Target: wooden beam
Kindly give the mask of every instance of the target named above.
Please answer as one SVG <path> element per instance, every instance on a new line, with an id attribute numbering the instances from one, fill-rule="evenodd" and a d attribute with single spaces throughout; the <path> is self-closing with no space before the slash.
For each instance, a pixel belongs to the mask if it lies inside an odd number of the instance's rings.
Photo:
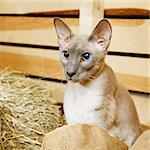
<path id="1" fill-rule="evenodd" d="M 19 47 L 32 48 L 47 50 L 49 51 L 51 49 L 52 51 L 59 50 L 59 47 L 57 46 L 43 45 L 31 44 L 21 43 L 5 42 L 0 42 L 0 45 L 3 46 Z M 107 55 L 116 56 L 130 57 L 143 58 L 150 58 L 150 54 L 142 53 L 135 53 L 127 52 L 123 52 L 119 51 L 121 52 L 113 51 L 109 51 L 108 50 Z"/>
<path id="2" fill-rule="evenodd" d="M 91 33 L 92 31 L 98 23 L 100 20 L 104 18 L 104 1 L 102 0 L 92 0 L 84 1 L 86 0 L 81 0 L 80 7 L 80 14 L 79 18 L 80 24 L 79 28 L 80 28 L 79 30 L 80 34 L 84 34 Z"/>
<path id="3" fill-rule="evenodd" d="M 25 17 L 0 17 L 0 42 L 22 43 L 37 45 L 47 45 L 58 46 L 57 42 L 57 38 L 53 23 L 53 18 L 47 18 Z M 111 43 L 109 49 L 109 51 L 125 52 L 138 53 L 143 53 L 148 54 L 150 53 L 149 49 L 150 45 L 150 43 L 148 39 L 148 35 L 150 35 L 150 30 L 148 30 L 150 22 L 150 20 L 134 19 L 135 20 L 125 19 L 109 19 L 110 24 L 111 23 L 113 31 Z M 71 28 L 74 33 L 78 34 L 79 30 L 79 19 L 75 18 L 73 19 L 67 18 L 63 18 L 63 21 Z M 91 31 L 88 32 L 85 34 L 90 34 Z M 119 41 L 118 43 L 118 39 L 122 39 Z M 139 36 L 134 36 L 137 35 Z"/>
<path id="4" fill-rule="evenodd" d="M 121 19 L 125 18 L 126 19 L 150 19 L 150 10 L 146 9 L 138 8 L 105 8 L 104 11 L 104 18 L 109 18 L 113 19 L 117 18 Z M 42 18 L 49 17 L 56 17 L 54 16 L 65 18 L 79 18 L 80 12 L 80 10 L 79 9 L 71 10 L 67 9 L 69 10 L 65 10 L 49 11 L 41 11 L 26 13 L 0 13 L 0 16 L 7 17 L 44 17 Z M 102 15 L 100 11 L 97 16 Z"/>
<path id="5" fill-rule="evenodd" d="M 0 2 L 0 13 L 4 13 L 8 14 L 15 13 L 22 14 L 36 12 L 51 11 L 55 11 L 72 10 L 79 10 L 80 8 L 80 4 L 81 0 L 43 0 L 44 1 L 38 0 L 21 0 L 23 1 L 17 0 L 3 0 L 1 1 Z M 142 1 L 136 0 L 128 0 L 122 1 L 116 0 L 118 1 L 110 0 L 105 0 L 104 3 L 105 9 L 124 9 L 129 8 L 142 9 L 149 10 L 149 4 L 150 4 L 149 0 L 140 0 Z M 92 0 L 86 0 L 87 2 Z M 127 13 L 128 13 L 128 11 L 124 12 Z M 146 16 L 149 17 L 149 14 Z"/>
<path id="6" fill-rule="evenodd" d="M 139 76 L 135 75 L 131 75 L 120 73 L 116 73 L 116 75 L 118 79 L 120 82 L 120 83 L 124 83 L 123 84 L 127 89 L 133 91 L 131 90 L 135 91 L 139 91 L 145 93 L 150 93 L 150 78 L 146 77 Z"/>
<path id="7" fill-rule="evenodd" d="M 28 74 L 42 77 L 46 77 L 60 79 L 64 79 L 62 71 L 62 66 L 61 68 L 60 62 L 55 59 L 51 57 L 52 58 L 46 58 L 42 56 L 37 56 L 21 54 L 5 52 L 0 52 L 0 67 L 4 68 L 5 67 L 10 67 L 12 69 L 20 71 L 26 74 Z"/>
<path id="8" fill-rule="evenodd" d="M 150 60 L 146 58 L 126 57 L 123 56 L 127 53 L 122 53 L 122 56 L 118 56 L 108 55 L 106 58 L 106 60 L 107 64 L 111 66 L 115 72 L 119 72 L 121 73 L 137 75 L 142 76 L 148 77 L 149 75 L 148 68 L 149 68 L 148 64 L 150 63 Z M 1 44 L 0 49 L 0 51 L 4 52 L 24 54 L 29 55 L 40 56 L 42 55 L 43 57 L 56 59 L 59 60 L 59 51 L 55 50 L 51 50 L 51 47 L 46 47 L 46 49 L 43 49 L 40 45 L 40 47 L 31 48 L 27 47 L 23 47 L 9 46 L 2 46 Z"/>
<path id="9" fill-rule="evenodd" d="M 10 16 L 6 17 L 0 16 L 0 31 L 10 31 L 14 30 L 17 31 L 26 30 L 24 31 L 29 30 L 29 31 L 39 29 L 39 30 L 46 29 L 50 30 L 53 29 L 54 25 L 53 27 L 53 18 L 44 18 L 28 17 L 21 16 L 19 17 L 15 17 L 17 16 L 13 17 Z M 74 26 L 78 27 L 79 25 L 79 19 L 75 19 L 63 18 L 63 21 L 67 23 L 70 26 Z"/>
<path id="10" fill-rule="evenodd" d="M 37 56 L 25 54 L 21 54 L 6 52 L 0 52 L 0 67 L 5 67 L 9 66 L 11 68 L 15 70 L 21 71 L 27 74 L 38 76 L 51 78 L 60 79 L 64 80 L 63 71 L 61 66 L 58 60 L 54 58 L 54 55 L 51 55 L 51 57 Z M 120 82 L 128 89 L 134 91 L 142 92 L 146 93 L 150 93 L 150 87 L 149 82 L 150 84 L 150 78 L 132 75 L 121 74 L 117 74 L 117 77 Z"/>
<path id="11" fill-rule="evenodd" d="M 134 8 L 113 8 L 111 9 L 105 9 L 105 14 L 103 15 L 107 18 L 120 18 L 124 19 L 122 18 L 127 19 L 150 19 L 150 10 L 146 9 Z"/>

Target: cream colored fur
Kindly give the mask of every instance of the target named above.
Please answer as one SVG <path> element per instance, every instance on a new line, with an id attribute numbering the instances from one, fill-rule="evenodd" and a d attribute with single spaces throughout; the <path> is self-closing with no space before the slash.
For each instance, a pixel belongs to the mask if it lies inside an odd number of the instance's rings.
<path id="1" fill-rule="evenodd" d="M 84 123 L 98 125 L 106 131 L 112 136 L 118 138 L 124 142 L 130 147 L 135 141 L 140 134 L 141 134 L 139 121 L 135 107 L 131 98 L 127 90 L 122 87 L 118 82 L 112 70 L 109 66 L 105 64 L 105 56 L 107 52 L 107 48 L 110 42 L 112 31 L 110 23 L 106 20 L 101 20 L 93 31 L 90 36 L 78 36 L 74 35 L 70 29 L 61 19 L 55 18 L 54 23 L 56 31 L 58 38 L 58 43 L 60 47 L 61 56 L 60 60 L 64 68 L 64 72 L 66 77 L 69 81 L 68 82 L 66 91 L 64 99 L 64 109 L 66 120 L 68 124 Z M 87 54 L 88 52 L 92 59 L 83 59 L 83 54 Z M 73 75 L 69 74 L 73 73 Z"/>
<path id="2" fill-rule="evenodd" d="M 140 134 L 140 128 L 139 122 L 135 108 L 131 98 L 127 90 L 122 87 L 117 81 L 115 76 L 112 70 L 109 66 L 105 65 L 103 72 L 99 76 L 85 84 L 69 82 L 65 93 L 64 104 L 64 110 L 66 119 L 68 124 L 85 123 L 97 125 L 101 127 L 108 132 L 111 136 L 119 138 L 129 146 L 131 146 Z"/>

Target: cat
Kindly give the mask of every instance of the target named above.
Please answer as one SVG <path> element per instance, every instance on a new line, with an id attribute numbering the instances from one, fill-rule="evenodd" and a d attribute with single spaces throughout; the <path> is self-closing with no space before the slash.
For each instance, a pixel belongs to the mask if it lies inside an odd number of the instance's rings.
<path id="1" fill-rule="evenodd" d="M 130 147 L 141 133 L 140 129 L 140 125 L 137 113 L 133 102 L 127 90 L 123 86 L 119 84 L 112 69 L 105 63 L 105 57 L 107 53 L 107 49 L 110 43 L 111 38 L 112 34 L 112 28 L 109 22 L 104 19 L 100 21 L 90 35 L 82 35 L 76 36 L 71 30 L 62 20 L 58 18 L 54 18 L 54 25 L 56 30 L 60 52 L 60 60 L 62 65 L 64 69 L 64 74 L 68 81 L 67 86 L 65 93 L 64 100 L 64 113 L 66 118 L 67 124 L 73 124 L 77 123 L 98 125 L 103 129 L 110 135 L 118 138 L 125 143 Z"/>

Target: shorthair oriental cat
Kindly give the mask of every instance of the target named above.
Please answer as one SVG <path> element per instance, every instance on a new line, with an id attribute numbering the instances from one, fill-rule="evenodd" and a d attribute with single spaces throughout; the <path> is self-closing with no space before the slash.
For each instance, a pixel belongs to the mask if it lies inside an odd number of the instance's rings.
<path id="1" fill-rule="evenodd" d="M 135 107 L 131 98 L 127 90 L 119 84 L 112 69 L 105 63 L 105 57 L 107 53 L 107 49 L 109 45 L 112 33 L 112 29 L 110 23 L 106 20 L 101 20 L 93 31 L 90 36 L 78 36 L 72 33 L 71 29 L 61 20 L 55 17 L 54 22 L 58 38 L 58 42 L 60 49 L 61 54 L 60 57 L 61 62 L 64 68 L 64 73 L 68 81 L 64 99 L 64 111 L 67 123 L 70 124 L 81 123 L 97 125 L 104 129 L 106 131 L 112 136 L 120 139 L 130 147 L 141 133 L 139 121 Z"/>

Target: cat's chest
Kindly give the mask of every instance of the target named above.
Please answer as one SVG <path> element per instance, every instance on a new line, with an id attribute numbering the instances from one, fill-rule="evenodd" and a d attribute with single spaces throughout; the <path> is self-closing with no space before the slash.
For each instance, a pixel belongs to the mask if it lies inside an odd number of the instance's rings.
<path id="1" fill-rule="evenodd" d="M 95 111 L 101 104 L 101 102 L 103 98 L 100 94 L 98 90 L 94 89 L 90 89 L 82 86 L 83 85 L 77 84 L 74 86 L 68 86 L 68 87 L 65 94 L 64 101 L 64 109 L 66 118 L 68 123 L 88 123 L 90 122 L 95 124 L 99 124 L 99 119 L 98 121 L 99 115 L 99 113 Z"/>
<path id="2" fill-rule="evenodd" d="M 102 98 L 102 96 L 100 94 L 99 90 L 94 89 L 90 89 L 85 87 L 80 84 L 76 84 L 72 86 L 68 86 L 68 87 L 65 94 L 65 104 L 66 102 L 68 103 L 70 107 L 76 108 L 76 107 L 84 109 L 85 106 L 86 110 L 90 110 L 97 106 L 100 102 Z"/>
<path id="3" fill-rule="evenodd" d="M 101 89 L 95 88 L 89 87 L 91 88 L 87 88 L 79 84 L 75 84 L 72 86 L 73 85 L 68 85 L 68 87 L 67 87 L 64 99 L 64 109 L 66 120 L 68 124 L 80 123 L 84 123 L 98 125 L 105 129 L 110 127 L 114 121 L 115 120 L 116 110 L 116 103 L 114 98 L 112 94 L 104 94 Z"/>

